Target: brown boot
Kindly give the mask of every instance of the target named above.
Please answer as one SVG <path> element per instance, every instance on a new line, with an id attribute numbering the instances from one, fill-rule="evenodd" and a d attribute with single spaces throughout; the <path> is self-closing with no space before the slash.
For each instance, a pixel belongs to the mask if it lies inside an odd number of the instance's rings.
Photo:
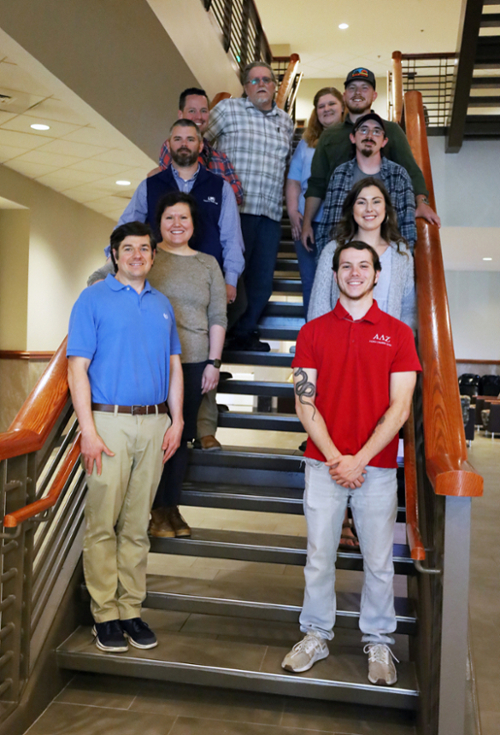
<path id="1" fill-rule="evenodd" d="M 173 506 L 165 509 L 168 520 L 173 531 L 176 537 L 191 537 L 191 529 L 181 515 L 177 506 Z"/>
<path id="2" fill-rule="evenodd" d="M 169 520 L 168 513 L 168 509 L 162 507 L 151 510 L 151 518 L 148 531 L 150 536 L 161 538 L 172 538 L 176 536 L 176 533 Z"/>

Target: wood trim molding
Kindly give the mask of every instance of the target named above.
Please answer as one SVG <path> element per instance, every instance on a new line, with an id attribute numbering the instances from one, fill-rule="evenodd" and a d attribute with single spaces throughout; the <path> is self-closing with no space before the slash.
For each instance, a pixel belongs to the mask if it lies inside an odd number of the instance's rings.
<path id="1" fill-rule="evenodd" d="M 500 365 L 500 360 L 476 359 L 460 359 L 456 359 L 457 364 L 474 364 L 481 365 L 479 364 L 492 365 Z"/>
<path id="2" fill-rule="evenodd" d="M 0 350 L 0 360 L 22 360 L 43 362 L 51 360 L 54 354 L 54 351 L 22 351 Z"/>

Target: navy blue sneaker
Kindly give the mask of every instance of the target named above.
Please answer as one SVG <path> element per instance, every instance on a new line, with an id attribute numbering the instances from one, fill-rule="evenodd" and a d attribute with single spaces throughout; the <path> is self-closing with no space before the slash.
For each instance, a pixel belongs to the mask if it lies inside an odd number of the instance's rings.
<path id="1" fill-rule="evenodd" d="M 156 637 L 152 630 L 149 627 L 140 617 L 120 621 L 121 628 L 125 637 L 128 639 L 132 646 L 141 649 L 149 649 L 157 646 L 158 644 Z"/>
<path id="2" fill-rule="evenodd" d="M 100 623 L 95 623 L 92 632 L 96 639 L 96 646 L 103 651 L 116 653 L 128 651 L 128 645 L 123 633 L 119 620 L 113 620 Z"/>

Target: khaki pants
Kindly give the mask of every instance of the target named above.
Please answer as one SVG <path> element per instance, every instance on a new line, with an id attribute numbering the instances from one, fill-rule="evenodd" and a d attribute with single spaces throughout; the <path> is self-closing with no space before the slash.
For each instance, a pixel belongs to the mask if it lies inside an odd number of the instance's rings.
<path id="1" fill-rule="evenodd" d="M 88 490 L 85 509 L 86 527 L 83 549 L 83 558 L 85 579 L 91 598 L 91 611 L 96 622 L 104 622 L 116 619 L 128 619 L 140 616 L 141 605 L 145 597 L 147 556 L 150 546 L 147 531 L 150 511 L 162 471 L 162 441 L 170 422 L 167 414 L 140 416 L 94 412 L 94 419 L 97 431 L 107 446 L 116 456 L 110 457 L 102 454 L 102 474 L 97 476 L 95 464 L 92 475 L 87 477 Z"/>

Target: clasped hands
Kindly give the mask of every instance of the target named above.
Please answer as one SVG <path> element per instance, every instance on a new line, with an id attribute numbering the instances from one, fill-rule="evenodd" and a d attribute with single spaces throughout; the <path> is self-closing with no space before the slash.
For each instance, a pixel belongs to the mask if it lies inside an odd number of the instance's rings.
<path id="1" fill-rule="evenodd" d="M 328 459 L 325 463 L 329 470 L 330 475 L 337 484 L 350 489 L 355 489 L 360 487 L 364 481 L 366 472 L 365 465 L 360 461 L 358 457 L 351 455 L 342 455 L 333 459 Z"/>

